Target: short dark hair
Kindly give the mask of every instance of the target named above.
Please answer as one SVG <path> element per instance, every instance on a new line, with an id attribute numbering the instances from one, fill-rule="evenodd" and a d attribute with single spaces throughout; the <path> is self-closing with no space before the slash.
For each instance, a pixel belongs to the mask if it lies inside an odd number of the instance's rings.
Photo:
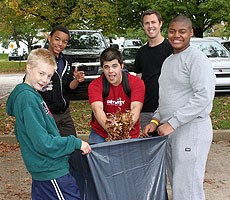
<path id="1" fill-rule="evenodd" d="M 60 31 L 66 33 L 69 37 L 70 35 L 69 30 L 65 27 L 61 25 L 58 25 L 54 27 L 51 32 L 50 34 L 51 38 L 56 31 Z"/>
<path id="2" fill-rule="evenodd" d="M 102 68 L 103 66 L 104 61 L 111 61 L 115 59 L 117 59 L 119 63 L 119 64 L 123 64 L 123 58 L 121 53 L 118 49 L 110 47 L 106 49 L 101 53 L 100 58 L 100 63 Z"/>
<path id="3" fill-rule="evenodd" d="M 176 22 L 184 22 L 188 24 L 189 28 L 193 29 L 192 28 L 192 22 L 190 18 L 184 15 L 181 14 L 177 16 L 170 21 L 169 26 L 173 23 Z"/>
<path id="4" fill-rule="evenodd" d="M 159 22 L 163 22 L 163 20 L 161 14 L 157 11 L 153 9 L 149 9 L 149 10 L 144 11 L 141 16 L 141 22 L 143 26 L 143 20 L 144 16 L 149 15 L 155 14 L 157 17 Z"/>

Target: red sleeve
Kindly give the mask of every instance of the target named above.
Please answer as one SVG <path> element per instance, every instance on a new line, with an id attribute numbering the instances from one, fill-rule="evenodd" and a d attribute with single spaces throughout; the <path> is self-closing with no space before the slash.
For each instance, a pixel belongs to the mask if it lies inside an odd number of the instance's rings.
<path id="1" fill-rule="evenodd" d="M 145 91 L 145 86 L 143 80 L 142 80 L 139 78 L 133 75 L 130 74 L 128 75 L 129 81 L 131 92 L 131 102 L 136 101 L 144 103 Z"/>
<path id="2" fill-rule="evenodd" d="M 90 104 L 96 101 L 102 101 L 103 103 L 102 90 L 102 76 L 99 77 L 95 79 L 89 84 L 88 89 L 88 96 Z"/>

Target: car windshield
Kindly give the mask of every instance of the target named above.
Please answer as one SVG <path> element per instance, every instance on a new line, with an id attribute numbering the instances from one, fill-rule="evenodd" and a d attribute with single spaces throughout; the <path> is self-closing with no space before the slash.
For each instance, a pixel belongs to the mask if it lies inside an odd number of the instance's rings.
<path id="1" fill-rule="evenodd" d="M 98 49 L 105 48 L 105 44 L 102 37 L 101 37 L 100 33 L 96 32 L 86 32 L 80 31 L 82 32 L 70 32 L 70 38 L 67 46 L 66 49 Z"/>
<path id="2" fill-rule="evenodd" d="M 226 49 L 222 47 L 222 45 L 215 41 L 192 41 L 192 45 L 196 46 L 198 48 L 206 54 L 206 56 L 211 58 L 212 57 L 223 57 L 225 58 L 230 57 L 229 53 Z"/>

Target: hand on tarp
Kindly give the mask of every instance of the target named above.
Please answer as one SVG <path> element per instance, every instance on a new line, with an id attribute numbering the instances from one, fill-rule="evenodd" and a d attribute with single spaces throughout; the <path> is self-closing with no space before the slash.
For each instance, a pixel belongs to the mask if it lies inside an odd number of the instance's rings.
<path id="1" fill-rule="evenodd" d="M 91 148 L 89 144 L 86 142 L 82 140 L 82 144 L 80 150 L 81 150 L 83 155 L 89 154 L 91 152 Z"/>

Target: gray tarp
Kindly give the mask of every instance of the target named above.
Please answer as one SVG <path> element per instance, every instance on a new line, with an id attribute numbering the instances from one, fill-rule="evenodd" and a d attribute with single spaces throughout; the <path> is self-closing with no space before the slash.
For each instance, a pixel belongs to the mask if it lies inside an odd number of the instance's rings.
<path id="1" fill-rule="evenodd" d="M 87 200 L 167 200 L 166 184 L 165 161 L 165 150 L 167 137 L 150 137 L 152 138 L 132 139 L 109 142 L 92 145 L 92 153 L 87 156 L 81 156 L 79 152 L 75 152 L 70 159 L 71 171 L 72 175 L 76 178 L 82 194 L 82 199 Z"/>

